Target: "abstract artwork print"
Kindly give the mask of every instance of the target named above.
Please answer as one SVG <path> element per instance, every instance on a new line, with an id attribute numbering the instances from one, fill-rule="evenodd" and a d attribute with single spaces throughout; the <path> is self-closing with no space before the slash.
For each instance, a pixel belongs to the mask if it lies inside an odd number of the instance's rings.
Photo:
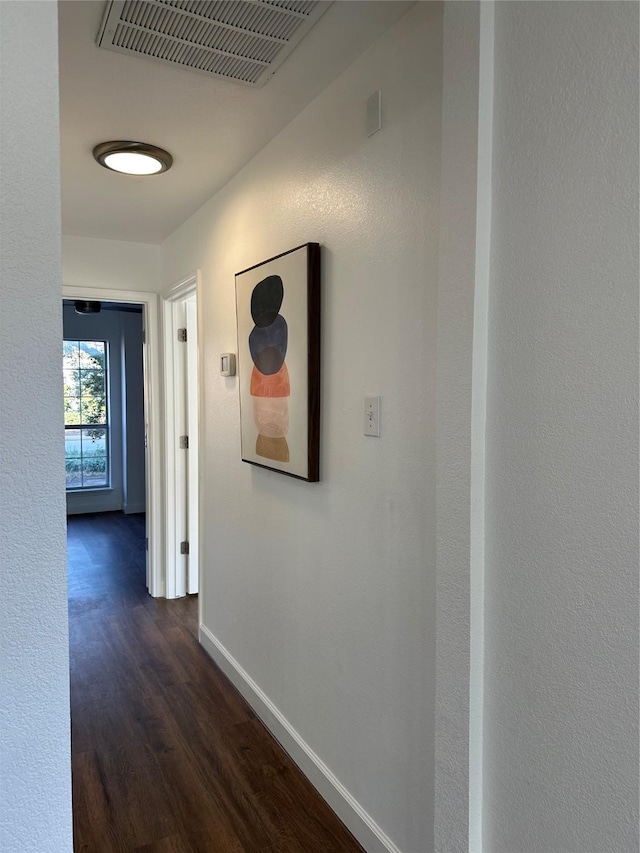
<path id="1" fill-rule="evenodd" d="M 320 253 L 318 244 L 309 243 L 236 274 L 236 293 L 242 460 L 310 481 L 318 481 L 319 451 L 319 361 Z"/>
<path id="2" fill-rule="evenodd" d="M 285 463 L 290 462 L 289 449 L 286 437 L 289 429 L 289 416 L 288 399 L 290 395 L 290 382 L 285 359 L 287 350 L 288 328 L 286 320 L 279 312 L 283 301 L 284 289 L 280 275 L 270 275 L 260 281 L 254 288 L 251 295 L 251 315 L 255 324 L 249 336 L 249 348 L 254 367 L 251 374 L 250 393 L 253 399 L 253 412 L 255 425 L 258 432 L 255 450 L 257 456 L 267 459 Z"/>

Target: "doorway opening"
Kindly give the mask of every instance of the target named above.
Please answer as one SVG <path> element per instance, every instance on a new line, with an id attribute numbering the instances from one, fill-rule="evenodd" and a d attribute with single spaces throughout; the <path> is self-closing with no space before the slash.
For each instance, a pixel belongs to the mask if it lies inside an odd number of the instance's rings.
<path id="1" fill-rule="evenodd" d="M 67 510 L 69 517 L 81 513 L 121 512 L 126 515 L 145 514 L 145 585 L 151 597 L 163 597 L 165 593 L 161 531 L 161 461 L 158 430 L 160 418 L 158 379 L 159 358 L 157 296 L 149 293 L 87 288 L 63 287 L 65 398 L 65 436 L 67 479 Z M 77 312 L 75 303 L 93 304 L 93 309 Z"/>
<path id="2" fill-rule="evenodd" d="M 122 510 L 125 514 L 144 513 L 146 509 L 146 469 L 144 449 L 145 434 L 142 306 L 134 304 L 87 302 L 63 300 L 63 359 L 67 514 Z"/>

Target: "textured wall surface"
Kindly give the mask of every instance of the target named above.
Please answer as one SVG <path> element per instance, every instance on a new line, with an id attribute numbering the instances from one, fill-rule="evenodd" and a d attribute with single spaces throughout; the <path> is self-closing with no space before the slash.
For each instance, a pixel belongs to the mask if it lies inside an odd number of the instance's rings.
<path id="1" fill-rule="evenodd" d="M 65 286 L 118 289 L 148 292 L 158 292 L 160 279 L 160 247 L 155 245 L 76 236 L 64 235 L 62 240 L 63 280 Z"/>
<path id="2" fill-rule="evenodd" d="M 57 58 L 57 12 L 55 2 L 0 3 L 0 244 L 0 495 L 0 544 L 2 587 L 0 627 L 0 849 L 13 853 L 66 853 L 72 849 L 63 450 L 58 425 L 62 423 L 60 253 Z"/>
<path id="3" fill-rule="evenodd" d="M 638 5 L 634 3 L 531 3 L 496 3 L 496 64 L 492 276 L 490 300 L 487 517 L 485 752 L 485 848 L 488 853 L 628 853 L 638 850 L 638 369 Z"/>
<path id="4" fill-rule="evenodd" d="M 378 825 L 403 851 L 428 851 L 432 845 L 433 795 L 435 592 L 435 371 L 441 112 L 441 8 L 424 2 L 411 10 L 163 246 L 164 286 L 179 280 L 198 266 L 202 271 L 205 434 L 203 620 L 210 632 L 224 645 Z M 321 483 L 308 484 L 241 463 L 237 383 L 218 374 L 218 353 L 236 350 L 234 273 L 309 240 L 323 244 Z M 363 437 L 363 397 L 368 393 L 382 396 L 381 438 Z M 371 138 L 365 137 L 365 97 L 380 87 L 383 94 L 383 129 Z"/>

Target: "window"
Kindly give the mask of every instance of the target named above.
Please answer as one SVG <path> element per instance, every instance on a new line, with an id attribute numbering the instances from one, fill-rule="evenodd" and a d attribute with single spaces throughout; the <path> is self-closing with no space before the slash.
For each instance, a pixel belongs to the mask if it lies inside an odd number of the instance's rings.
<path id="1" fill-rule="evenodd" d="M 70 490 L 104 488 L 109 486 L 109 431 L 107 401 L 107 343 L 103 341 L 73 341 L 65 340 L 63 354 L 66 488 Z"/>

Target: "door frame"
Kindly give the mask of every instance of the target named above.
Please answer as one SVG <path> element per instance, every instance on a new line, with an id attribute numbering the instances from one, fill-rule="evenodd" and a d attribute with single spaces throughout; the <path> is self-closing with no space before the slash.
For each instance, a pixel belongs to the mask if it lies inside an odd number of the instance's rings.
<path id="1" fill-rule="evenodd" d="M 196 324 L 198 328 L 197 363 L 197 434 L 202 432 L 200 399 L 202 378 L 201 349 L 199 340 L 200 326 L 200 270 L 196 271 L 170 287 L 161 294 L 161 313 L 163 346 L 164 422 L 165 448 L 164 458 L 165 478 L 164 508 L 165 512 L 165 534 L 164 538 L 166 598 L 180 597 L 200 590 L 201 520 L 201 501 L 199 491 L 199 483 L 201 475 L 201 457 L 198 444 L 192 430 L 189 452 L 197 455 L 197 469 L 196 488 L 192 482 L 189 492 L 190 498 L 195 492 L 196 500 L 197 534 L 196 541 L 191 544 L 190 560 L 196 563 L 197 590 L 189 582 L 186 567 L 186 562 L 179 553 L 180 531 L 185 528 L 185 516 L 187 501 L 187 487 L 183 471 L 183 458 L 180 454 L 186 452 L 179 449 L 179 437 L 183 434 L 186 412 L 178 410 L 173 401 L 187 399 L 187 386 L 184 369 L 187 352 L 184 344 L 178 342 L 177 335 L 178 329 L 187 324 L 184 314 L 184 303 L 191 297 L 196 296 Z M 195 575 L 192 568 L 188 575 Z"/>
<path id="2" fill-rule="evenodd" d="M 147 565 L 147 583 L 149 594 L 154 597 L 164 597 L 166 592 L 162 531 L 162 450 L 160 426 L 161 422 L 161 398 L 158 294 L 131 290 L 119 290 L 110 288 L 63 285 L 62 294 L 64 299 L 80 299 L 94 301 L 142 304 L 144 345 L 143 353 L 145 438 L 147 454 L 146 477 L 146 511 L 148 542 Z"/>

